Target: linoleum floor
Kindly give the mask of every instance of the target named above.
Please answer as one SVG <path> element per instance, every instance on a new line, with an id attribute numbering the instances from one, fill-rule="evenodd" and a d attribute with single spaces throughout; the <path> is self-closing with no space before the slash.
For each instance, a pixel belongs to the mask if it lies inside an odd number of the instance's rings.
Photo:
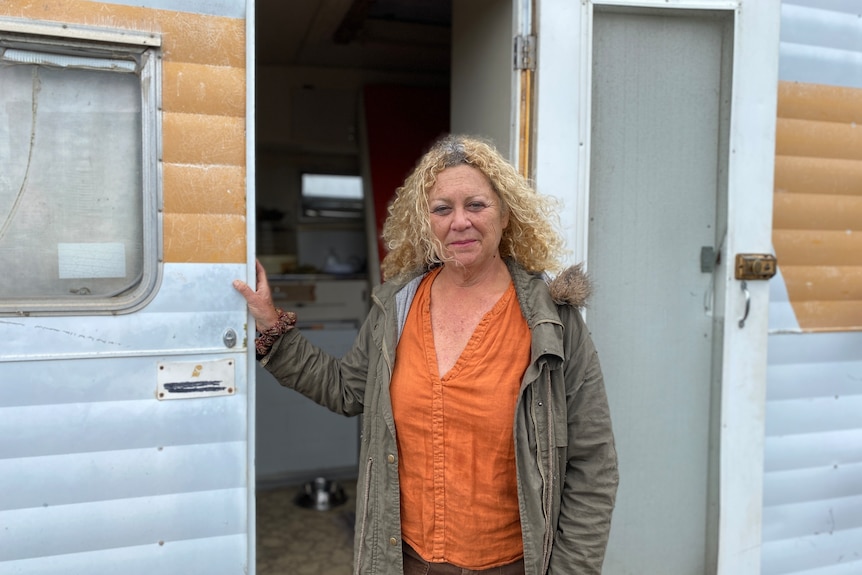
<path id="1" fill-rule="evenodd" d="M 296 506 L 294 499 L 303 485 L 256 491 L 257 528 L 257 575 L 351 575 L 352 567 L 356 480 L 339 481 L 347 496 L 346 502 L 339 506 L 323 511 Z"/>

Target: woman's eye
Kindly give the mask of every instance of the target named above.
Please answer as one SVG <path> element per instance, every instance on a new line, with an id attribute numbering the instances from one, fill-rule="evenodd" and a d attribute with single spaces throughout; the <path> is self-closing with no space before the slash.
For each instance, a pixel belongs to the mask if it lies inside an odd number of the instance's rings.
<path id="1" fill-rule="evenodd" d="M 438 206 L 431 209 L 432 213 L 438 215 L 444 215 L 450 212 L 451 208 L 448 206 Z"/>
<path id="2" fill-rule="evenodd" d="M 486 207 L 484 203 L 480 202 L 472 202 L 467 205 L 467 208 L 471 210 L 472 211 L 477 211 L 482 209 Z"/>

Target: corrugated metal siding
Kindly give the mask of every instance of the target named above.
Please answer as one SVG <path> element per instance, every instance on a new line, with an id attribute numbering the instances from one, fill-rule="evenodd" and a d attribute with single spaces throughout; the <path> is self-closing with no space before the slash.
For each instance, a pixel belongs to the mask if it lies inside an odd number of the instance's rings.
<path id="1" fill-rule="evenodd" d="M 782 7 L 782 31 L 775 187 L 774 240 L 780 268 L 770 291 L 770 330 L 768 356 L 762 562 L 762 575 L 860 575 L 862 566 L 862 332 L 851 329 L 862 325 L 862 138 L 862 44 L 862 4 L 857 0 L 784 0 Z"/>
<path id="2" fill-rule="evenodd" d="M 0 574 L 112 573 L 180 573 L 239 574 L 251 572 L 249 491 L 254 470 L 249 468 L 248 371 L 245 343 L 246 310 L 229 283 L 246 272 L 245 127 L 245 0 L 168 2 L 160 0 L 148 8 L 146 2 L 106 3 L 83 0 L 6 0 L 0 4 L 0 17 L 157 32 L 162 37 L 162 145 L 164 252 L 166 263 L 157 295 L 141 312 L 116 316 L 0 318 L 0 485 Z M 163 401 L 156 400 L 159 363 L 224 361 L 234 360 L 236 392 L 229 396 Z M 240 345 L 229 349 L 222 338 L 228 328 L 237 332 Z M 207 4 L 205 13 L 183 12 Z"/>
<path id="3" fill-rule="evenodd" d="M 820 334 L 771 334 L 769 341 L 768 396 L 766 423 L 762 575 L 795 574 L 826 575 L 862 573 L 862 415 L 862 332 Z"/>
<path id="4" fill-rule="evenodd" d="M 862 89 L 783 81 L 779 87 L 777 128 L 773 243 L 800 327 L 806 330 L 825 330 L 862 328 Z"/>
<path id="5" fill-rule="evenodd" d="M 248 572 L 249 490 L 247 388 L 242 377 L 248 368 L 244 347 L 226 348 L 221 338 L 227 327 L 242 335 L 247 315 L 225 286 L 244 273 L 245 265 L 166 264 L 160 292 L 145 310 L 132 315 L 87 317 L 0 318 L 0 340 L 5 342 L 0 359 L 0 574 L 69 573 L 176 573 L 193 572 L 235 574 Z M 237 392 L 230 396 L 162 401 L 155 399 L 159 362 L 228 360 L 236 362 Z"/>

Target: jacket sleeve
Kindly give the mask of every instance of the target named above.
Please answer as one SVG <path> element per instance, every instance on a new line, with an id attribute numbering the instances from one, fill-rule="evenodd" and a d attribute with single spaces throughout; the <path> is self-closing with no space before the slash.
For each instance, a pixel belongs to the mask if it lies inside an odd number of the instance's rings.
<path id="1" fill-rule="evenodd" d="M 372 320 L 370 315 L 363 325 L 353 345 L 343 358 L 339 359 L 323 351 L 306 340 L 298 329 L 292 330 L 277 340 L 268 354 L 260 360 L 261 364 L 284 386 L 295 390 L 317 403 L 337 413 L 349 416 L 357 415 L 363 412 L 365 387 L 369 368 L 369 346 L 372 340 L 370 332 Z"/>
<path id="2" fill-rule="evenodd" d="M 586 327 L 578 311 L 572 308 L 566 323 L 567 339 L 567 361 L 565 367 L 567 418 L 567 447 L 564 480 L 561 490 L 560 513 L 548 571 L 549 575 L 600 575 L 606 549 L 618 483 L 617 459 L 608 404 L 598 357 Z"/>

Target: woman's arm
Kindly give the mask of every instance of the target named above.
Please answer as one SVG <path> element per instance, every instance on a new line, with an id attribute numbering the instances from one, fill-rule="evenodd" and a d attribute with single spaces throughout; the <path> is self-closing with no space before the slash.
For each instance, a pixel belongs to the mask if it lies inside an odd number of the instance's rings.
<path id="1" fill-rule="evenodd" d="M 256 266 L 257 288 L 253 289 L 246 283 L 240 280 L 233 281 L 234 288 L 243 296 L 254 319 L 257 331 L 265 335 L 266 344 L 263 349 L 257 344 L 258 358 L 263 366 L 274 375 L 281 385 L 292 388 L 332 411 L 346 415 L 361 414 L 368 363 L 366 335 L 361 332 L 348 354 L 341 361 L 308 342 L 293 326 L 296 320 L 296 315 L 275 308 L 265 270 L 258 260 Z"/>

